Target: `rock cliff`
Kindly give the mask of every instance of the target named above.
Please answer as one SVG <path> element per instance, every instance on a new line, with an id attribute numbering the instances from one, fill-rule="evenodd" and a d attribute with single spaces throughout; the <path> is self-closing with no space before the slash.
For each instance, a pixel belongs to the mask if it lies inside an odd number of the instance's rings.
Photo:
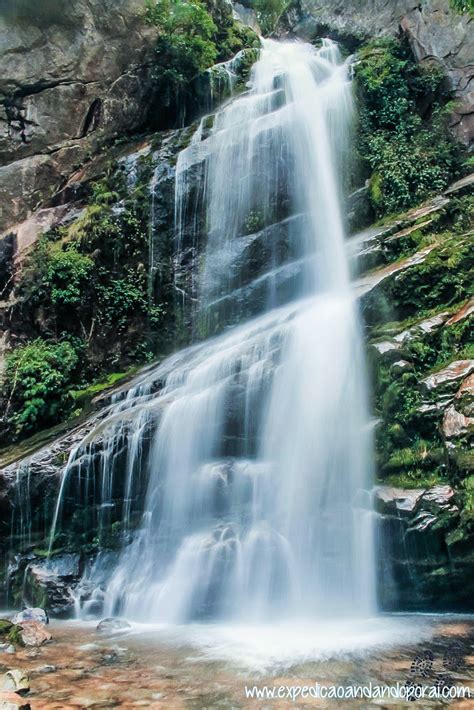
<path id="1" fill-rule="evenodd" d="M 34 3 L 18 2 L 16 8 L 0 17 L 0 54 L 2 58 L 2 76 L 0 80 L 0 219 L 0 232 L 22 220 L 47 197 L 51 195 L 86 158 L 110 139 L 134 130 L 145 122 L 150 104 L 151 84 L 150 70 L 156 31 L 145 24 L 143 0 L 123 0 L 100 2 L 81 1 L 74 3 L 60 3 L 59 9 L 44 5 L 51 10 L 35 14 Z"/>
<path id="2" fill-rule="evenodd" d="M 354 45 L 369 38 L 390 35 L 394 36 L 405 35 L 416 58 L 421 62 L 436 62 L 445 68 L 458 103 L 452 122 L 457 135 L 468 145 L 474 138 L 474 37 L 472 29 L 472 17 L 468 14 L 458 14 L 452 9 L 448 0 L 428 0 L 422 3 L 411 0 L 319 0 L 299 0 L 296 6 L 292 6 L 287 15 L 287 23 L 292 32 L 310 39 L 325 32 Z"/>

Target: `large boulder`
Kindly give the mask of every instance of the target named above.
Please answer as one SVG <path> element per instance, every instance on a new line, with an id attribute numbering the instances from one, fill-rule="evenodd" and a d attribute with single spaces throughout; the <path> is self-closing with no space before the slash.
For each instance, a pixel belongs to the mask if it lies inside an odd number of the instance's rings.
<path id="1" fill-rule="evenodd" d="M 32 0 L 20 0 L 0 17 L 0 55 L 2 59 L 2 75 L 0 79 L 0 162 L 5 166 L 0 169 L 0 231 L 21 220 L 83 161 L 87 153 L 96 149 L 105 141 L 142 125 L 150 102 L 151 76 L 155 30 L 147 25 L 144 18 L 144 4 L 142 0 L 79 0 L 74 3 L 36 3 Z"/>
<path id="2" fill-rule="evenodd" d="M 35 560 L 26 567 L 25 582 L 25 597 L 35 603 L 42 603 L 54 616 L 59 616 L 72 613 L 74 608 L 74 601 L 73 590 L 79 581 L 81 572 L 79 553 L 65 553 L 42 560 Z M 34 621 L 23 621 L 20 626 L 30 625 L 39 623 Z"/>
<path id="3" fill-rule="evenodd" d="M 25 621 L 18 625 L 20 629 L 20 635 L 21 641 L 24 646 L 29 646 L 38 647 L 52 640 L 52 634 L 46 629 L 45 625 L 37 621 L 30 620 L 32 621 Z"/>
<path id="4" fill-rule="evenodd" d="M 49 624 L 49 619 L 48 615 L 44 609 L 38 608 L 27 608 L 22 611 L 16 614 L 12 619 L 12 624 L 21 624 L 26 621 L 35 621 L 45 625 Z"/>

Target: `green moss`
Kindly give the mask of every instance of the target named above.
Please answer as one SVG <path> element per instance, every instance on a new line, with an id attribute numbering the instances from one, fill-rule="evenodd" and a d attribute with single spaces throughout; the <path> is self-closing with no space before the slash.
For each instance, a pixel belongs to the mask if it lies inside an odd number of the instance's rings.
<path id="1" fill-rule="evenodd" d="M 446 479 L 441 476 L 441 475 L 434 473 L 427 475 L 420 471 L 415 471 L 413 472 L 401 472 L 397 474 L 393 474 L 379 479 L 379 482 L 393 487 L 409 489 L 427 488 L 441 484 L 446 483 Z"/>
<path id="2" fill-rule="evenodd" d="M 16 646 L 25 646 L 21 634 L 21 628 L 16 625 L 12 625 L 12 627 L 6 636 L 6 640 L 10 643 Z"/>
<path id="3" fill-rule="evenodd" d="M 4 619 L 0 619 L 0 638 L 3 638 L 8 635 L 11 630 L 13 626 L 13 624 L 8 620 Z"/>
<path id="4" fill-rule="evenodd" d="M 374 171 L 371 177 L 369 184 L 369 193 L 372 204 L 377 212 L 382 212 L 383 210 L 382 178 L 379 172 Z"/>
<path id="5" fill-rule="evenodd" d="M 448 306 L 468 298 L 472 292 L 474 261 L 474 241 L 471 233 L 461 236 L 451 233 L 447 233 L 436 248 L 429 253 L 423 262 L 414 265 L 397 276 L 390 284 L 390 295 L 394 308 L 400 313 L 406 316 L 412 316 L 422 309 L 427 310 L 435 307 L 442 303 Z"/>
<path id="6" fill-rule="evenodd" d="M 106 378 L 94 383 L 83 389 L 79 390 L 73 390 L 69 393 L 76 402 L 84 403 L 89 401 L 94 397 L 106 391 L 119 383 L 127 379 L 137 372 L 138 368 L 134 367 L 125 372 L 119 373 L 112 373 L 106 377 Z"/>

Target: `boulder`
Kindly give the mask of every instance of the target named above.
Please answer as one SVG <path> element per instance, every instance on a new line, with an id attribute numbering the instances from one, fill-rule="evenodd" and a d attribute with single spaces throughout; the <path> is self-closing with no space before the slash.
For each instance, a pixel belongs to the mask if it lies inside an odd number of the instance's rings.
<path id="1" fill-rule="evenodd" d="M 420 500 L 425 492 L 425 489 L 403 489 L 394 487 L 382 486 L 378 486 L 375 490 L 375 506 L 378 511 L 382 513 L 395 513 L 399 514 L 413 513 L 417 507 Z"/>
<path id="2" fill-rule="evenodd" d="M 45 604 L 50 612 L 56 616 L 71 613 L 74 608 L 74 598 L 71 590 L 79 580 L 81 571 L 80 562 L 80 555 L 76 553 L 65 553 L 45 559 L 38 559 L 28 564 L 26 569 L 24 591 L 25 597 L 28 601 Z"/>
<path id="3" fill-rule="evenodd" d="M 471 610 L 474 585 L 471 573 L 473 535 L 464 526 L 458 505 L 456 490 L 449 485 L 445 484 L 425 489 L 413 490 L 380 486 L 375 490 L 376 524 L 376 536 L 378 551 L 380 603 L 383 609 L 425 610 L 429 608 L 433 610 Z"/>
<path id="4" fill-rule="evenodd" d="M 474 416 L 474 372 L 464 380 L 455 396 L 455 403 L 457 409 L 467 416 Z"/>
<path id="5" fill-rule="evenodd" d="M 391 366 L 391 371 L 397 376 L 402 374 L 405 372 L 413 370 L 413 365 L 408 360 L 401 359 L 394 362 Z"/>
<path id="6" fill-rule="evenodd" d="M 453 325 L 463 320 L 471 315 L 474 311 L 474 298 L 464 304 L 461 309 L 460 309 L 452 316 L 446 321 L 446 325 L 449 326 Z"/>
<path id="7" fill-rule="evenodd" d="M 4 229 L 21 219 L 64 180 L 86 156 L 114 137 L 141 126 L 147 114 L 153 88 L 152 67 L 156 30 L 145 22 L 143 0 L 117 0 L 113 5 L 96 0 L 71 3 L 60 2 L 52 17 L 21 12 L 29 2 L 22 0 L 0 15 L 0 33 L 2 37 L 2 75 L 0 79 L 0 159 L 5 166 L 0 173 L 0 208 Z"/>
<path id="8" fill-rule="evenodd" d="M 392 340 L 385 340 L 378 342 L 372 343 L 372 347 L 380 354 L 378 355 L 393 357 L 400 357 L 398 352 L 401 348 L 401 344 Z"/>
<path id="9" fill-rule="evenodd" d="M 9 692 L 0 692 L 0 710 L 31 710 L 30 704 L 17 693 Z"/>
<path id="10" fill-rule="evenodd" d="M 395 340 L 400 343 L 406 343 L 421 335 L 421 336 L 430 335 L 436 332 L 444 324 L 448 317 L 448 312 L 444 312 L 420 321 L 415 324 L 410 328 L 403 331 L 395 336 Z"/>
<path id="11" fill-rule="evenodd" d="M 429 391 L 445 391 L 453 390 L 458 384 L 462 380 L 474 372 L 474 360 L 458 360 L 451 363 L 447 366 L 420 380 Z"/>
<path id="12" fill-rule="evenodd" d="M 25 621 L 19 624 L 21 640 L 25 646 L 39 646 L 52 640 L 52 635 L 46 628 L 44 625 L 36 621 Z"/>
<path id="13" fill-rule="evenodd" d="M 432 506 L 434 505 L 441 510 L 453 510 L 453 501 L 456 494 L 454 489 L 448 485 L 437 485 L 425 492 L 423 496 L 423 503 L 424 505 L 428 504 Z"/>
<path id="14" fill-rule="evenodd" d="M 446 439 L 453 439 L 461 437 L 468 433 L 469 431 L 474 429 L 474 418 L 465 416 L 465 415 L 457 411 L 454 406 L 450 406 L 445 412 L 442 424 L 442 430 L 443 434 Z"/>
<path id="15" fill-rule="evenodd" d="M 6 672 L 2 680 L 2 690 L 17 693 L 21 695 L 27 694 L 30 689 L 29 677 L 25 670 L 18 669 L 14 669 Z"/>
<path id="16" fill-rule="evenodd" d="M 40 608 L 27 608 L 22 611 L 16 614 L 12 619 L 12 624 L 20 624 L 25 621 L 36 621 L 42 624 L 46 625 L 49 623 L 49 619 L 48 615 L 46 611 Z"/>
<path id="17" fill-rule="evenodd" d="M 35 669 L 35 673 L 42 674 L 48 674 L 56 672 L 57 668 L 53 665 L 44 665 Z"/>

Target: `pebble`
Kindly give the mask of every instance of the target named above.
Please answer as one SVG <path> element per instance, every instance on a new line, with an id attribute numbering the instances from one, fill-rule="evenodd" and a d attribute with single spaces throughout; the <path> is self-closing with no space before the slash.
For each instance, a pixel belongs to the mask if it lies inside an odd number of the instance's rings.
<path id="1" fill-rule="evenodd" d="M 41 655 L 39 650 L 37 649 L 33 649 L 24 654 L 29 658 L 35 658 Z"/>
<path id="2" fill-rule="evenodd" d="M 45 665 L 37 668 L 34 672 L 44 674 L 56 672 L 57 668 L 53 665 Z"/>

